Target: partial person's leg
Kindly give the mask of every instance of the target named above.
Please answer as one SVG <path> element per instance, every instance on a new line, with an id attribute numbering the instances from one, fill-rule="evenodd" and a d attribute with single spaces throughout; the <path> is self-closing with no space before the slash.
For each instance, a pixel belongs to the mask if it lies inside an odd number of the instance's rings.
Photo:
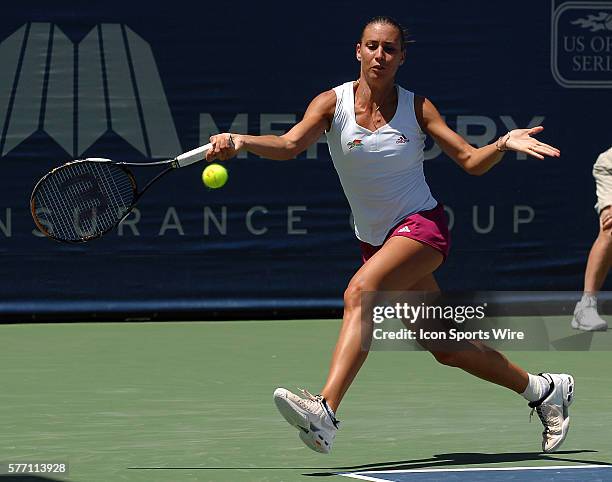
<path id="1" fill-rule="evenodd" d="M 584 290 L 585 294 L 596 295 L 600 290 L 610 269 L 610 264 L 612 260 L 612 229 L 603 229 L 600 222 L 600 228 L 599 233 L 590 251 L 588 258 L 584 281 Z M 611 212 L 609 206 L 600 213 L 600 219 Z"/>
<path id="2" fill-rule="evenodd" d="M 612 259 L 612 229 L 603 229 L 604 221 L 610 215 L 612 200 L 612 148 L 599 156 L 593 167 L 592 171 L 596 186 L 597 201 L 596 208 L 599 213 L 599 220 L 600 226 L 599 233 L 590 251 L 585 272 L 584 283 L 584 292 L 582 298 L 576 305 L 571 323 L 572 328 L 587 331 L 605 331 L 608 327 L 607 322 L 599 316 L 597 308 L 597 295 L 603 284 L 608 273 Z"/>
<path id="3" fill-rule="evenodd" d="M 608 273 L 612 259 L 612 230 L 600 228 L 599 234 L 594 243 L 590 251 L 585 272 L 584 286 L 584 290 L 582 298 L 576 305 L 571 323 L 572 328 L 587 331 L 606 331 L 608 327 L 607 322 L 599 315 L 597 305 L 597 297 Z M 602 216 L 610 211 L 610 207 L 602 211 Z"/>

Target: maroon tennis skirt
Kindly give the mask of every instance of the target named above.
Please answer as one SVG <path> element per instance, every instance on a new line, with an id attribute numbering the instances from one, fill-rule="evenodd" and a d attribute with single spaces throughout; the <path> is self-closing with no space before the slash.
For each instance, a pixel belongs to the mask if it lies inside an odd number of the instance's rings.
<path id="1" fill-rule="evenodd" d="M 419 212 L 406 217 L 390 230 L 385 239 L 385 241 L 394 236 L 402 236 L 407 237 L 428 245 L 439 251 L 446 261 L 450 248 L 450 234 L 448 228 L 447 221 L 443 205 L 439 203 L 436 207 L 430 210 Z M 384 245 L 376 246 L 360 241 L 362 257 L 364 263 L 374 255 Z"/>

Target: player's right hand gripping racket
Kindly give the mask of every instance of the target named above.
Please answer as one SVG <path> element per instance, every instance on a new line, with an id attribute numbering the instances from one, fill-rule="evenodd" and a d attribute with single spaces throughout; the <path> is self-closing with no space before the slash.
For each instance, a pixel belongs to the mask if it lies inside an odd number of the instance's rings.
<path id="1" fill-rule="evenodd" d="M 156 162 L 142 163 L 114 162 L 108 159 L 98 158 L 91 158 L 69 162 L 52 170 L 40 179 L 34 188 L 30 201 L 30 208 L 35 224 L 42 233 L 55 240 L 70 243 L 85 242 L 100 237 L 111 230 L 127 217 L 137 202 L 154 183 L 170 171 L 203 160 L 212 144 L 207 144 L 168 160 Z M 153 177 L 140 191 L 130 167 L 150 167 L 161 166 L 167 167 Z"/>

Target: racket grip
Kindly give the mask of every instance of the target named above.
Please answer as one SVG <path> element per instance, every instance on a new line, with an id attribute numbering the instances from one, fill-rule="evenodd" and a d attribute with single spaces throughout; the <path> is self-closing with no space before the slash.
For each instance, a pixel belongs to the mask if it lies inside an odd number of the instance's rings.
<path id="1" fill-rule="evenodd" d="M 184 167 L 199 161 L 203 160 L 208 150 L 212 147 L 211 143 L 206 144 L 197 148 L 184 153 L 176 157 L 175 159 L 177 163 L 178 167 Z"/>

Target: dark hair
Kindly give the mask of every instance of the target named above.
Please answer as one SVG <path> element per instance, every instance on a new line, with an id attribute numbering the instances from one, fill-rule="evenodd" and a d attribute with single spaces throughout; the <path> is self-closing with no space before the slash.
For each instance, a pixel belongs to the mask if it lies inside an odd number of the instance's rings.
<path id="1" fill-rule="evenodd" d="M 383 24 L 390 25 L 396 28 L 400 35 L 400 41 L 401 49 L 405 50 L 407 43 L 412 43 L 412 41 L 408 40 L 409 34 L 408 30 L 403 27 L 398 21 L 393 18 L 389 16 L 375 16 L 368 21 L 364 26 L 361 31 L 359 42 L 360 44 L 365 31 L 367 27 L 373 24 Z"/>

